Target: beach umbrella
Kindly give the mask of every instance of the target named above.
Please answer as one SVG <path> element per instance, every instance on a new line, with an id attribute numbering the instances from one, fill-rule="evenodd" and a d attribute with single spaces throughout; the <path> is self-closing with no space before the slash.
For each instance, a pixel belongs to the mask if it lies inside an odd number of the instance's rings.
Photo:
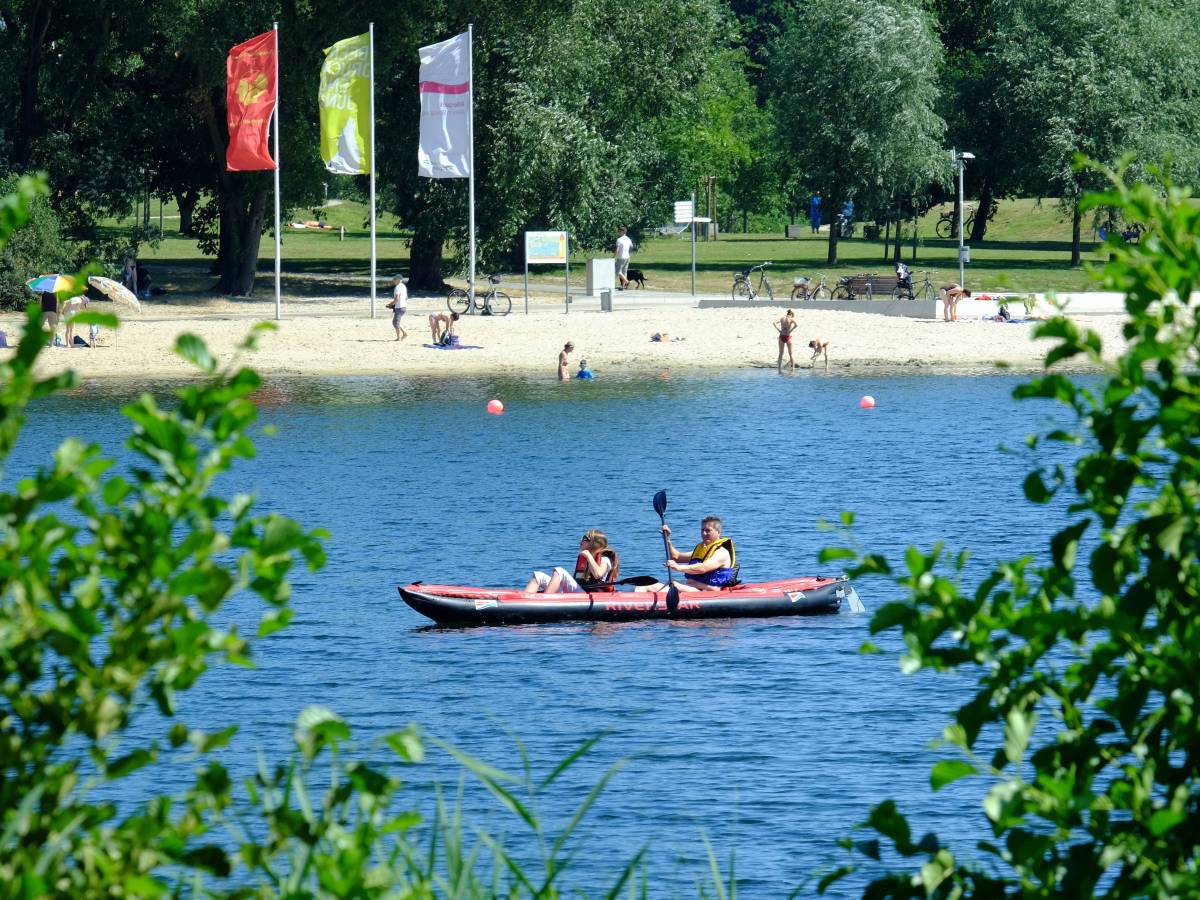
<path id="1" fill-rule="evenodd" d="M 126 287 L 118 282 L 102 276 L 89 276 L 88 283 L 112 301 L 124 304 L 135 310 L 140 311 L 140 302 L 134 293 Z"/>
<path id="2" fill-rule="evenodd" d="M 45 274 L 26 281 L 27 286 L 36 293 L 42 293 L 46 292 L 55 293 L 62 291 L 73 291 L 75 287 L 74 279 L 60 274 Z"/>

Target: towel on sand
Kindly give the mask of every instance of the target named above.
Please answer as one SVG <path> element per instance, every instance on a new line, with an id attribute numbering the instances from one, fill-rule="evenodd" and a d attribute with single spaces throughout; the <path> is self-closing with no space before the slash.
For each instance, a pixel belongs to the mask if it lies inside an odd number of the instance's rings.
<path id="1" fill-rule="evenodd" d="M 466 345 L 458 344 L 447 346 L 448 345 L 424 343 L 422 346 L 426 348 L 438 350 L 454 350 L 477 349 L 483 349 L 483 347 L 479 345 Z"/>

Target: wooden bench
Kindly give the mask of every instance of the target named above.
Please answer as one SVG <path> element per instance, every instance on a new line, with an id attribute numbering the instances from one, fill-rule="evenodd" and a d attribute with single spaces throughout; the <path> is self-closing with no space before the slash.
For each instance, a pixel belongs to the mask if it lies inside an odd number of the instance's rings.
<path id="1" fill-rule="evenodd" d="M 802 237 L 806 226 L 799 224 L 789 224 L 785 226 L 785 238 L 789 239 Z"/>
<path id="2" fill-rule="evenodd" d="M 890 299 L 893 289 L 898 285 L 894 273 L 880 275 L 872 273 L 859 274 L 850 277 L 846 282 L 840 283 L 832 289 L 831 295 L 833 300 L 848 299 L 862 299 L 869 300 L 877 297 L 881 299 Z"/>

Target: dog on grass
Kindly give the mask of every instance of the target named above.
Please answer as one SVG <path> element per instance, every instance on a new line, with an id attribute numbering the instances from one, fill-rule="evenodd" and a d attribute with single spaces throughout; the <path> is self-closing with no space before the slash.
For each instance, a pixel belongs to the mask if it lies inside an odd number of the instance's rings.
<path id="1" fill-rule="evenodd" d="M 625 287 L 632 287 L 635 283 L 641 289 L 645 289 L 645 284 L 644 273 L 639 269 L 629 269 L 626 274 L 627 282 Z"/>

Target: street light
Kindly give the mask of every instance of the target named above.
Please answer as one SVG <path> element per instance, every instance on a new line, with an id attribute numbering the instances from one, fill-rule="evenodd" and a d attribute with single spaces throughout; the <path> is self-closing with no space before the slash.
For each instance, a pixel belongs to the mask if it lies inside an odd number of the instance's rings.
<path id="1" fill-rule="evenodd" d="M 965 287 L 964 236 L 964 224 L 965 220 L 964 211 L 963 185 L 965 165 L 966 161 L 975 159 L 975 155 L 967 150 L 953 154 L 954 165 L 958 174 L 958 214 L 957 219 L 958 247 L 960 278 L 958 283 L 960 287 Z"/>

